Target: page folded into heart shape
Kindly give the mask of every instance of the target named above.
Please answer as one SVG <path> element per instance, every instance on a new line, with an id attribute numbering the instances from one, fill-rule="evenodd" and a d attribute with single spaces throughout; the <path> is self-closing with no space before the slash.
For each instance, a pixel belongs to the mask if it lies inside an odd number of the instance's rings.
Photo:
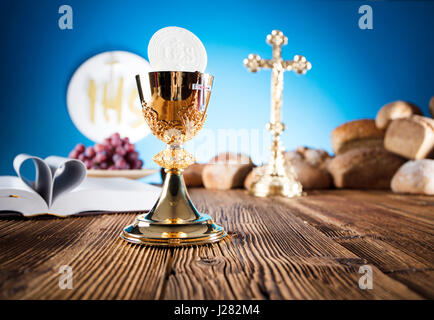
<path id="1" fill-rule="evenodd" d="M 62 194 L 72 190 L 78 186 L 86 178 L 86 167 L 81 161 L 62 157 L 52 156 L 48 157 L 44 160 L 38 157 L 25 154 L 20 154 L 15 157 L 13 164 L 15 170 L 19 178 L 41 196 L 49 206 Z M 32 181 L 24 176 L 22 169 L 23 163 L 32 159 L 35 169 L 35 181 Z"/>

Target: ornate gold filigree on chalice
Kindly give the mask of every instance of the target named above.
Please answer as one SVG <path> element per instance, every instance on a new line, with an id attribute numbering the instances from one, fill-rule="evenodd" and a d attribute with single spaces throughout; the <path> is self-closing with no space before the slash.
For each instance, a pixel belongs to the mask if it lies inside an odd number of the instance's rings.
<path id="1" fill-rule="evenodd" d="M 280 137 L 285 128 L 284 124 L 281 121 L 281 114 L 283 83 L 283 75 L 284 71 L 291 70 L 299 74 L 304 74 L 311 69 L 311 65 L 304 56 L 296 55 L 293 60 L 286 61 L 281 58 L 281 50 L 282 46 L 287 44 L 287 38 L 281 31 L 275 30 L 266 38 L 267 43 L 272 46 L 272 60 L 261 59 L 259 55 L 251 54 L 244 61 L 245 66 L 252 72 L 256 72 L 262 68 L 267 68 L 272 70 L 271 92 L 271 116 L 270 123 L 267 124 L 267 129 L 272 133 L 271 157 L 263 175 L 256 181 L 252 185 L 248 193 L 262 197 L 278 195 L 288 197 L 298 196 L 302 194 L 302 187 L 299 181 L 297 181 L 293 168 L 289 165 L 284 165 L 283 149 Z"/>
<path id="2" fill-rule="evenodd" d="M 137 216 L 133 224 L 125 228 L 121 235 L 122 238 L 130 242 L 144 244 L 166 246 L 171 246 L 212 243 L 220 240 L 227 235 L 222 227 L 214 223 L 209 215 L 198 212 L 189 197 L 182 174 L 183 170 L 195 162 L 194 156 L 182 148 L 183 143 L 193 138 L 204 125 L 213 82 L 213 76 L 207 74 L 196 72 L 166 71 L 149 73 L 151 92 L 151 100 L 147 102 L 143 99 L 140 77 L 136 76 L 139 94 L 145 119 L 151 130 L 156 137 L 167 144 L 167 148 L 154 156 L 153 160 L 165 169 L 166 175 L 160 197 L 149 213 Z"/>

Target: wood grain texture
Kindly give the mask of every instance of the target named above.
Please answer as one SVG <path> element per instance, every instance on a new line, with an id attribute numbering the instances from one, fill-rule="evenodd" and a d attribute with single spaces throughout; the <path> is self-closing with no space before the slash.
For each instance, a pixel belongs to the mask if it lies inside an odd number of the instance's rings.
<path id="1" fill-rule="evenodd" d="M 119 239 L 120 230 L 134 219 L 134 214 L 125 213 L 62 218 L 0 218 L 0 299 L 421 299 L 434 299 L 434 197 L 401 195 L 378 191 L 364 191 L 334 190 L 314 192 L 297 199 L 266 199 L 250 197 L 243 190 L 215 191 L 193 188 L 190 193 L 198 209 L 209 214 L 230 233 L 230 238 L 217 244 L 168 249 L 133 245 Z M 359 266 L 369 264 L 373 270 L 373 290 L 359 289 Z M 59 285 L 59 267 L 67 264 L 73 269 L 73 290 L 60 290 Z"/>

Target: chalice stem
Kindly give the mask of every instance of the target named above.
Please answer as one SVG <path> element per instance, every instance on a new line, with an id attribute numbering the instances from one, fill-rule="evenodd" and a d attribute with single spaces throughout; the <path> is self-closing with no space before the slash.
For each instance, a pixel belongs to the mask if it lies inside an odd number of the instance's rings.
<path id="1" fill-rule="evenodd" d="M 179 223 L 182 221 L 192 221 L 200 219 L 200 213 L 197 211 L 189 197 L 182 173 L 182 170 L 176 169 L 165 169 L 166 174 L 160 197 L 154 206 L 146 216 L 146 219 L 154 221 L 169 223 Z"/>
<path id="2" fill-rule="evenodd" d="M 147 219 L 160 222 L 173 222 L 178 223 L 181 221 L 191 221 L 200 219 L 200 214 L 196 209 L 190 199 L 182 174 L 183 170 L 194 162 L 194 156 L 182 148 L 182 145 L 175 145 L 167 145 L 166 149 L 154 156 L 153 159 L 156 163 L 165 169 L 166 174 L 160 197 L 157 202 L 146 217 Z"/>

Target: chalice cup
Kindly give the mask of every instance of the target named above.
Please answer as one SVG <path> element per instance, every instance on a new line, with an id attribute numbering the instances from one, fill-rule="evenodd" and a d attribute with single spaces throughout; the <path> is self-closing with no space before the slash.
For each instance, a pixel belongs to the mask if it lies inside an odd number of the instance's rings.
<path id="1" fill-rule="evenodd" d="M 153 134 L 166 144 L 166 148 L 153 157 L 154 161 L 165 169 L 166 174 L 160 197 L 149 212 L 137 216 L 133 224 L 126 227 L 121 234 L 122 238 L 133 243 L 163 246 L 196 245 L 216 242 L 228 235 L 222 227 L 214 223 L 209 215 L 198 212 L 188 194 L 182 174 L 183 170 L 195 162 L 194 156 L 183 149 L 183 143 L 193 138 L 204 125 L 213 82 L 213 76 L 198 72 L 162 71 L 148 73 L 151 92 L 151 99 L 147 103 L 143 98 L 143 90 L 139 75 L 136 76 L 139 95 L 142 105 L 143 115 Z"/>

